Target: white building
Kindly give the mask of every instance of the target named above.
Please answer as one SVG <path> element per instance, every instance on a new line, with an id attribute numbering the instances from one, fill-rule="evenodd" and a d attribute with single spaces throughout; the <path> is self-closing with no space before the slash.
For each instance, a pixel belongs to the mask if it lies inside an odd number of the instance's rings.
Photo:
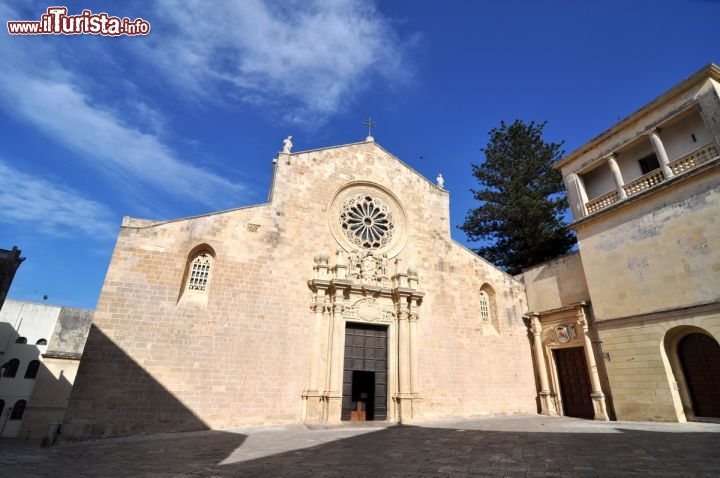
<path id="1" fill-rule="evenodd" d="M 61 422 L 75 373 L 89 328 L 92 311 L 11 300 L 7 300 L 0 311 L 0 438 L 23 436 L 40 438 L 45 432 L 50 421 Z"/>

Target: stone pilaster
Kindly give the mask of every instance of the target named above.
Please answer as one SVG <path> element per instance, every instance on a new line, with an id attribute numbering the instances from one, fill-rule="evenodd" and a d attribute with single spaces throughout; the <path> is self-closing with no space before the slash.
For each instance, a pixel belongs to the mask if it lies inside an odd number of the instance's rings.
<path id="1" fill-rule="evenodd" d="M 564 179 L 568 195 L 568 200 L 573 216 L 574 220 L 578 220 L 588 215 L 585 205 L 588 201 L 588 199 L 584 183 L 581 177 L 575 173 L 571 173 L 564 178 Z"/>
<path id="2" fill-rule="evenodd" d="M 591 396 L 593 403 L 595 420 L 609 421 L 607 410 L 605 396 L 602 391 L 595 357 L 590 336 L 588 320 L 583 307 L 579 307 L 577 314 L 577 322 L 583 335 L 584 344 L 584 348 L 592 390 Z"/>
<path id="3" fill-rule="evenodd" d="M 708 82 L 703 88 L 702 92 L 697 95 L 697 101 L 700 108 L 700 114 L 706 126 L 711 132 L 716 144 L 720 148 L 720 85 L 712 80 L 708 80 Z"/>
<path id="4" fill-rule="evenodd" d="M 532 315 L 531 318 L 530 328 L 533 338 L 535 360 L 537 367 L 540 383 L 540 390 L 538 394 L 541 407 L 541 414 L 546 415 L 555 415 L 554 411 L 550 403 L 550 397 L 551 393 L 549 387 L 549 383 L 547 374 L 547 370 L 541 336 L 542 332 L 542 328 L 538 315 Z"/>

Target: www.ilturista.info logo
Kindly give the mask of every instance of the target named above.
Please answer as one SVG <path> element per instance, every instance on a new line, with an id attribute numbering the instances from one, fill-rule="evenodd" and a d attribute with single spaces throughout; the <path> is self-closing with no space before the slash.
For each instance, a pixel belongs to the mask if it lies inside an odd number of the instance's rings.
<path id="1" fill-rule="evenodd" d="M 56 6 L 47 8 L 47 13 L 42 15 L 40 21 L 7 21 L 8 32 L 12 35 L 27 35 L 60 34 L 70 35 L 79 34 L 89 34 L 113 36 L 128 35 L 146 35 L 151 31 L 150 23 L 140 18 L 133 20 L 111 16 L 105 13 L 93 14 L 88 8 L 78 15 L 67 15 L 67 7 Z"/>

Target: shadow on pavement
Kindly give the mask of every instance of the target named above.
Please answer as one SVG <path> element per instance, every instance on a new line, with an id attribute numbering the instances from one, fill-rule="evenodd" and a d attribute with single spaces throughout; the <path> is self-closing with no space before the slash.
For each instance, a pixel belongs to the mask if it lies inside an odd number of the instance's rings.
<path id="1" fill-rule="evenodd" d="M 182 477 L 193 476 L 236 477 L 366 477 L 563 476 L 642 476 L 667 477 L 720 476 L 720 433 L 669 433 L 618 429 L 616 433 L 532 433 L 395 426 L 321 444 L 243 461 L 243 451 L 248 435 L 211 431 L 71 444 L 48 450 L 18 451 L 19 455 L 0 454 L 0 463 L 7 476 L 41 476 L 34 471 L 52 470 L 52 476 L 108 476 Z M 302 430 L 303 440 L 308 443 L 324 431 Z M 267 432 L 271 440 L 283 440 L 285 431 Z"/>

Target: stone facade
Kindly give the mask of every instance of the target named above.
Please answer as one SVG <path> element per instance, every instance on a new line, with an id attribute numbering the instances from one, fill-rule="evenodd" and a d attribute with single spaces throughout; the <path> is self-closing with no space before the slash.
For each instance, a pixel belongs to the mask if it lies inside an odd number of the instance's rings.
<path id="1" fill-rule="evenodd" d="M 387 420 L 406 423 L 424 417 L 535 412 L 534 383 L 528 337 L 522 318 L 527 309 L 523 285 L 450 239 L 449 192 L 427 180 L 369 139 L 365 142 L 298 153 L 280 152 L 275 162 L 269 203 L 190 218 L 162 222 L 125 218 L 101 294 L 65 422 L 64 434 L 74 438 L 296 422 L 340 422 L 346 405 L 365 407 L 354 398 L 354 372 L 375 373 L 377 389 L 385 378 L 386 396 Z M 347 331 L 355 326 L 368 327 L 387 336 L 373 351 L 375 364 L 385 363 L 386 371 L 356 365 L 348 354 L 362 352 L 358 345 L 346 341 Z"/>
<path id="2" fill-rule="evenodd" d="M 599 340 L 594 325 L 589 291 L 584 276 L 582 259 L 578 251 L 537 265 L 524 271 L 521 277 L 526 286 L 529 311 L 527 321 L 533 340 L 533 355 L 538 386 L 538 399 L 541 413 L 549 415 L 568 415 L 607 421 L 613 416 L 610 404 L 610 389 L 603 360 L 594 344 Z M 579 373 L 568 375 L 567 365 L 574 364 L 573 360 L 578 362 Z"/>
<path id="3" fill-rule="evenodd" d="M 15 245 L 12 250 L 0 249 L 0 309 L 1 309 L 7 296 L 10 287 L 14 278 L 16 272 L 19 266 L 26 258 L 20 256 L 21 252 Z"/>
<path id="4" fill-rule="evenodd" d="M 2 373 L 0 380 L 0 437 L 14 437 L 39 438 L 45 434 L 50 423 L 61 424 L 90 325 L 93 312 L 89 310 L 55 306 L 24 301 L 8 300 L 0 312 L 0 367 Z"/>
<path id="5" fill-rule="evenodd" d="M 597 345 L 588 357 L 589 372 L 592 376 L 591 355 L 597 360 L 600 379 L 606 370 L 615 414 L 619 420 L 657 420 L 680 421 L 720 416 L 720 302 L 720 95 L 720 68 L 711 64 L 557 163 L 568 188 L 580 254 L 573 269 L 557 260 L 526 272 L 525 279 L 530 307 L 543 317 L 557 308 L 584 307 L 594 322 L 589 328 L 590 346 Z M 574 275 L 576 285 L 587 283 L 587 294 L 568 287 Z"/>

